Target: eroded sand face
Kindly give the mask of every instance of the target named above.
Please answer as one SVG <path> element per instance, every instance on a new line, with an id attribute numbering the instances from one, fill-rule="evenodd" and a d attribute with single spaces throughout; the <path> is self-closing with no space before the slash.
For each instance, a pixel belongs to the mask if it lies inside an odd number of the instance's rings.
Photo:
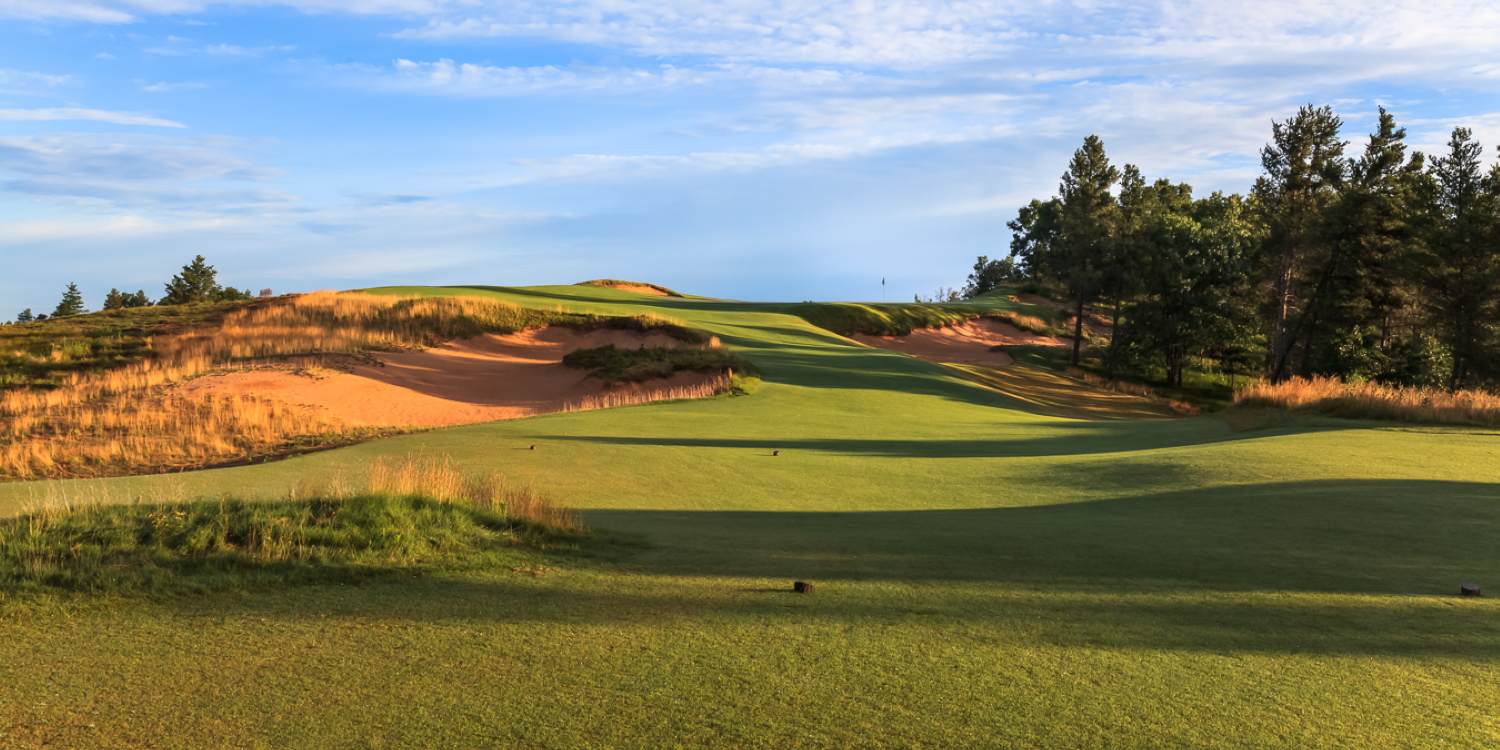
<path id="1" fill-rule="evenodd" d="M 1062 340 L 1028 332 L 995 318 L 978 318 L 948 327 L 917 329 L 907 336 L 876 336 L 857 334 L 852 339 L 867 345 L 891 350 L 935 362 L 1000 366 L 1011 364 L 1013 360 L 1007 353 L 990 351 L 991 347 L 998 345 L 1020 345 L 1063 346 Z"/>
<path id="2" fill-rule="evenodd" d="M 375 356 L 382 365 L 355 365 L 349 371 L 323 370 L 314 375 L 287 370 L 261 369 L 198 378 L 179 385 L 180 392 L 262 396 L 324 410 L 353 426 L 442 426 L 517 418 L 555 412 L 606 391 L 605 383 L 587 377 L 586 371 L 562 366 L 562 357 L 573 350 L 611 345 L 623 347 L 679 347 L 685 344 L 664 334 L 613 330 L 578 331 L 561 327 L 550 327 L 506 335 L 487 335 L 453 342 L 424 351 L 380 353 Z M 678 373 L 671 378 L 626 387 L 653 392 L 707 383 L 717 376 L 704 373 Z"/>
<path id="3" fill-rule="evenodd" d="M 665 292 L 650 286 L 636 285 L 626 285 L 620 284 L 618 285 L 604 285 L 610 288 L 656 296 L 670 296 Z"/>

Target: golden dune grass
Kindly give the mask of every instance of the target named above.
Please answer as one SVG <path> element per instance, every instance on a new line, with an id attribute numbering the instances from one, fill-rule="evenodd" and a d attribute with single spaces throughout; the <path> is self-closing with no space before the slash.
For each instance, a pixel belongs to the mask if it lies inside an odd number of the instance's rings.
<path id="1" fill-rule="evenodd" d="M 705 398 L 725 393 L 730 390 L 732 379 L 731 375 L 719 375 L 703 383 L 654 390 L 627 388 L 610 390 L 572 402 L 563 410 L 567 412 L 583 411 L 634 405 L 667 400 Z"/>
<path id="2" fill-rule="evenodd" d="M 1425 388 L 1397 388 L 1371 382 L 1352 384 L 1330 377 L 1315 377 L 1311 379 L 1294 378 L 1279 384 L 1258 383 L 1245 387 L 1235 394 L 1235 405 L 1249 407 L 1257 406 L 1308 411 L 1346 418 L 1391 420 L 1430 423 L 1491 426 L 1500 425 L 1500 396 L 1481 391 L 1450 392 Z"/>
<path id="3" fill-rule="evenodd" d="M 500 301 L 464 297 L 418 298 L 320 292 L 234 310 L 219 324 L 149 339 L 150 358 L 129 366 L 99 373 L 73 373 L 62 386 L 51 390 L 19 389 L 0 395 L 0 477 L 35 479 L 157 472 L 245 459 L 301 446 L 336 444 L 369 435 L 369 430 L 351 430 L 337 420 L 313 410 L 259 398 L 172 394 L 166 386 L 216 370 L 272 358 L 305 357 L 304 364 L 316 363 L 326 356 L 419 347 L 493 330 L 513 331 L 563 315 L 526 309 Z"/>

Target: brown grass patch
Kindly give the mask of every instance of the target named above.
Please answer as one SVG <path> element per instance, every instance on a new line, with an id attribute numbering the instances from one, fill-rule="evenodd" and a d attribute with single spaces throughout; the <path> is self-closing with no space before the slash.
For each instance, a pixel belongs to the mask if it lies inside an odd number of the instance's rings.
<path id="1" fill-rule="evenodd" d="M 1202 410 L 1194 405 L 1160 395 L 1154 389 L 1142 384 L 1115 380 L 1115 382 L 1076 367 L 1067 367 L 1067 374 L 1094 387 L 1144 398 L 1163 405 L 1184 416 L 1198 416 Z"/>
<path id="2" fill-rule="evenodd" d="M 1245 387 L 1235 394 L 1235 407 L 1267 407 L 1308 412 L 1353 419 L 1376 419 L 1422 423 L 1491 426 L 1500 425 L 1500 395 L 1471 390 L 1452 392 L 1423 388 L 1397 388 L 1371 382 L 1352 384 L 1330 377 L 1317 377 L 1310 379 L 1294 378 L 1279 384 L 1258 383 Z"/>

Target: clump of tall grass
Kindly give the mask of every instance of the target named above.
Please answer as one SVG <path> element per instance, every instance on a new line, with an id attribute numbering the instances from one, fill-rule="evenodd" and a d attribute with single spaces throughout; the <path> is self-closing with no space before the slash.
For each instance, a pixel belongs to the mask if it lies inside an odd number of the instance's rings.
<path id="1" fill-rule="evenodd" d="M 421 571 L 489 566 L 510 568 L 518 561 L 517 548 L 560 549 L 577 544 L 584 530 L 578 512 L 557 506 L 528 487 L 509 485 L 502 475 L 472 476 L 457 469 L 446 459 L 415 457 L 396 463 L 375 463 L 365 486 L 354 491 L 338 481 L 319 488 L 300 486 L 284 500 L 260 502 L 230 498 L 123 504 L 48 504 L 16 519 L 0 522 L 0 603 L 19 594 L 53 591 L 170 594 L 314 582 L 344 581 Z"/>
<path id="2" fill-rule="evenodd" d="M 1331 377 L 1316 377 L 1309 379 L 1295 377 L 1278 384 L 1260 383 L 1252 384 L 1236 392 L 1233 403 L 1238 407 L 1269 407 L 1307 412 L 1352 419 L 1374 419 L 1425 423 L 1488 426 L 1500 426 L 1500 395 L 1474 390 L 1451 392 L 1427 388 L 1404 388 L 1388 386 L 1373 382 L 1350 383 Z"/>
<path id="3" fill-rule="evenodd" d="M 642 347 L 633 349 L 611 345 L 601 347 L 576 350 L 564 356 L 563 364 L 570 367 L 590 370 L 590 377 L 613 383 L 639 382 L 668 377 L 680 371 L 710 372 L 737 371 L 750 376 L 757 376 L 760 372 L 748 361 L 718 346 L 690 347 Z"/>
<path id="4" fill-rule="evenodd" d="M 225 398 L 171 393 L 169 385 L 223 369 L 291 359 L 310 367 L 327 358 L 423 347 L 486 333 L 511 333 L 541 325 L 657 331 L 693 345 L 709 344 L 710 335 L 661 316 L 615 317 L 526 308 L 497 300 L 473 297 L 422 298 L 319 292 L 234 308 L 213 323 L 145 340 L 148 357 L 102 372 L 71 372 L 53 389 L 22 388 L 0 394 L 0 478 L 31 479 L 150 473 L 253 459 L 297 449 L 344 444 L 376 435 L 376 431 L 349 427 L 325 412 L 252 397 Z"/>
<path id="5" fill-rule="evenodd" d="M 571 412 L 620 407 L 669 400 L 706 398 L 727 393 L 749 393 L 744 384 L 748 382 L 758 384 L 758 380 L 748 377 L 742 378 L 729 373 L 715 376 L 703 383 L 661 388 L 639 388 L 629 384 L 624 387 L 613 388 L 569 403 L 562 411 Z"/>

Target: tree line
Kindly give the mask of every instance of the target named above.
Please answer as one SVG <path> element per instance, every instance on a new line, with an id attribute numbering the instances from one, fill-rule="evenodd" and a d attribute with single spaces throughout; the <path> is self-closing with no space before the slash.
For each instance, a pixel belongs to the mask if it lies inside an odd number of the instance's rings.
<path id="1" fill-rule="evenodd" d="M 218 285 L 216 268 L 207 264 L 203 255 L 196 255 L 194 260 L 182 267 L 182 271 L 165 284 L 165 294 L 160 300 L 152 301 L 142 289 L 132 293 L 123 293 L 113 287 L 103 301 L 102 310 L 111 310 L 152 306 L 249 300 L 253 297 L 248 288 L 244 290 Z M 49 317 L 54 318 L 90 312 L 76 284 L 68 283 L 60 301 Z M 15 322 L 21 323 L 49 319 L 47 313 L 36 314 L 29 307 L 17 315 Z M 263 289 L 259 296 L 266 297 L 272 296 L 271 289 Z"/>
<path id="2" fill-rule="evenodd" d="M 1271 141 L 1261 150 L 1262 172 L 1247 195 L 1219 193 L 1195 199 L 1191 186 L 1162 179 L 1148 181 L 1136 166 L 1112 167 L 1099 137 L 1089 136 L 1074 154 L 1055 197 L 1029 202 L 1008 225 L 1014 234 L 1008 259 L 979 258 L 963 294 L 972 297 L 1004 284 L 1023 284 L 1064 294 L 1074 318 L 1074 365 L 1080 361 L 1086 307 L 1114 323 L 1099 363 L 1109 374 L 1163 372 L 1168 385 L 1181 386 L 1186 368 L 1210 366 L 1222 372 L 1261 375 L 1276 383 L 1294 376 L 1322 375 L 1408 386 L 1497 389 L 1500 385 L 1500 166 L 1484 169 L 1481 146 L 1467 128 L 1455 128 L 1444 152 L 1431 158 L 1407 148 L 1405 131 L 1384 108 L 1362 151 L 1347 154 L 1341 121 L 1329 107 L 1307 106 L 1272 127 Z"/>

